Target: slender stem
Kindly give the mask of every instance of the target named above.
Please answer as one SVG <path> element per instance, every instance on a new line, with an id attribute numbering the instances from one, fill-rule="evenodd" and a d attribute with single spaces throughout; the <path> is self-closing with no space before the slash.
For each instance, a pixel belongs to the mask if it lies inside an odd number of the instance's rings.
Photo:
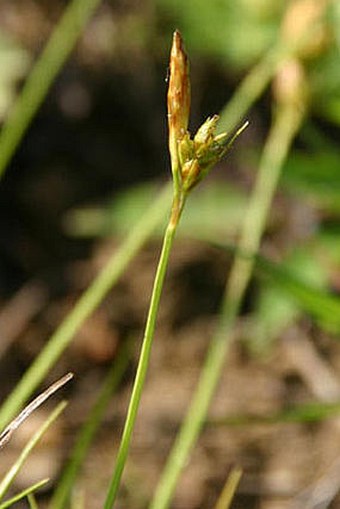
<path id="1" fill-rule="evenodd" d="M 164 509 L 169 507 L 181 472 L 185 465 L 202 428 L 213 395 L 221 374 L 229 349 L 232 339 L 232 329 L 243 299 L 251 274 L 253 266 L 253 259 L 242 259 L 241 256 L 236 256 L 226 288 L 219 322 L 210 346 L 194 396 L 169 456 L 150 507 L 150 509 Z M 302 118 L 295 105 L 289 104 L 278 109 L 274 123 L 271 130 L 260 162 L 259 171 L 254 190 L 250 200 L 240 238 L 239 247 L 253 253 L 257 251 L 265 225 L 266 218 L 270 208 L 284 161 L 296 132 L 300 125 Z"/>
<path id="2" fill-rule="evenodd" d="M 163 286 L 170 253 L 178 223 L 179 215 L 176 214 L 177 221 L 173 221 L 173 213 L 165 233 L 162 248 L 155 277 L 145 329 L 143 341 L 133 388 L 121 441 L 116 460 L 115 468 L 112 477 L 107 497 L 105 502 L 104 509 L 111 509 L 115 501 L 119 487 L 120 482 L 126 461 L 134 427 L 141 398 L 148 367 L 149 363 L 160 299 Z"/>

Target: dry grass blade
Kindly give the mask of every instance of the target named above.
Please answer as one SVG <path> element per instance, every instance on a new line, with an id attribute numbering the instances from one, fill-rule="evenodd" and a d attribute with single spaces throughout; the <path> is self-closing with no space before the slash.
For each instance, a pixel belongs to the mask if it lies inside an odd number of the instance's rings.
<path id="1" fill-rule="evenodd" d="M 0 448 L 2 448 L 10 439 L 14 431 L 40 406 L 52 395 L 62 387 L 70 380 L 75 376 L 70 372 L 65 375 L 61 378 L 55 382 L 28 404 L 10 423 L 3 431 L 0 436 Z"/>

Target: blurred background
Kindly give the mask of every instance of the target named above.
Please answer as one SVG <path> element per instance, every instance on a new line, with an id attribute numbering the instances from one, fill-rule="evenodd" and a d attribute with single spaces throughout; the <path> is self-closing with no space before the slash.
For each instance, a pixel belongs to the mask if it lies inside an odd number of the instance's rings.
<path id="1" fill-rule="evenodd" d="M 25 134 L 0 183 L 0 398 L 5 399 L 59 324 L 170 176 L 167 146 L 166 101 L 168 58 L 174 28 L 180 29 L 191 64 L 192 107 L 190 128 L 194 131 L 208 116 L 222 111 L 242 81 L 275 48 L 280 37 L 290 40 L 304 23 L 311 34 L 296 56 L 304 74 L 305 119 L 288 154 L 260 252 L 324 294 L 337 297 L 340 289 L 340 3 L 331 1 L 237 0 L 130 0 L 101 2 Z M 232 465 L 239 464 L 245 471 L 233 504 L 234 508 L 340 507 L 339 426 L 340 376 L 339 319 L 326 313 L 318 320 L 297 301 L 293 290 L 283 292 L 279 284 L 253 277 L 235 331 L 236 338 L 206 428 L 181 479 L 172 507 L 176 509 L 213 508 Z M 212 173 L 189 202 L 171 260 L 161 307 L 152 362 L 118 508 L 137 509 L 147 506 L 196 383 L 204 355 L 212 335 L 232 255 L 214 244 L 217 238 L 235 244 L 276 105 L 270 81 L 246 115 L 251 125 L 236 143 L 230 155 Z M 132 341 L 134 354 L 81 473 L 75 493 L 89 509 L 101 508 L 124 418 L 160 245 L 160 228 L 129 266 L 128 270 L 79 332 L 46 381 L 46 385 L 70 369 L 77 377 L 65 391 L 70 403 L 64 415 L 51 430 L 17 479 L 17 490 L 48 475 L 52 479 L 39 498 L 40 508 L 46 507 L 80 425 L 84 421 L 106 371 L 124 342 Z M 29 74 L 69 2 L 58 0 L 2 0 L 0 4 L 0 120 L 4 124 Z M 3 451 L 0 469 L 4 473 L 47 411 L 41 408 L 17 433 Z M 285 412 L 300 405 L 305 408 L 293 422 Z M 229 421 L 232 416 L 242 416 L 239 423 Z M 316 301 L 307 310 L 324 306 Z M 293 15 L 286 15 L 294 3 Z"/>

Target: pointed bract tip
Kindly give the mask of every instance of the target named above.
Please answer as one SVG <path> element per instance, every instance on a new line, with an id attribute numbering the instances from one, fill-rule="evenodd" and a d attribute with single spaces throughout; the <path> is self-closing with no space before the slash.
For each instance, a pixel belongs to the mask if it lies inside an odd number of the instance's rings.
<path id="1" fill-rule="evenodd" d="M 173 34 L 173 40 L 180 41 L 180 42 L 182 41 L 182 37 L 180 31 L 177 29 L 176 28 Z"/>
<path id="2" fill-rule="evenodd" d="M 171 50 L 171 54 L 173 58 L 175 58 L 183 54 L 184 50 L 183 45 L 183 40 L 180 32 L 176 29 L 173 34 L 173 38 Z"/>

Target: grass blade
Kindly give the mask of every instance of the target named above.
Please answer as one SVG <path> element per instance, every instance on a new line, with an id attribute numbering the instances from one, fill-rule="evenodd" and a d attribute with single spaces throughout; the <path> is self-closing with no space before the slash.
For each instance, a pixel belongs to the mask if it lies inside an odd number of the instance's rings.
<path id="1" fill-rule="evenodd" d="M 238 468 L 234 468 L 230 473 L 225 484 L 221 494 L 215 506 L 215 509 L 229 509 L 242 475 L 242 470 Z"/>
<path id="2" fill-rule="evenodd" d="M 53 81 L 68 57 L 74 46 L 77 39 L 81 33 L 100 0 L 72 0 L 66 9 L 59 23 L 52 34 L 46 46 L 27 79 L 23 89 L 12 110 L 1 132 L 0 139 L 0 179 L 3 174 L 9 162 L 35 114 L 45 98 Z"/>
<path id="3" fill-rule="evenodd" d="M 260 276 L 266 280 L 279 287 L 289 296 L 293 298 L 298 304 L 302 308 L 316 318 L 326 328 L 334 332 L 339 332 L 340 328 L 340 299 L 334 295 L 332 295 L 324 290 L 314 287 L 310 284 L 306 283 L 293 274 L 283 266 L 276 264 L 261 256 L 256 256 L 256 269 Z"/>
<path id="4" fill-rule="evenodd" d="M 130 345 L 128 342 L 123 348 L 111 368 L 104 382 L 96 402 L 92 409 L 86 422 L 79 433 L 68 464 L 65 469 L 49 505 L 49 509 L 62 509 L 66 507 L 77 475 L 96 432 L 108 403 L 121 379 L 126 370 L 130 356 Z"/>
<path id="5" fill-rule="evenodd" d="M 29 493 L 27 497 L 30 508 L 31 509 L 39 509 L 35 497 L 33 493 Z"/>
<path id="6" fill-rule="evenodd" d="M 6 474 L 0 483 L 0 499 L 2 498 L 12 483 L 21 468 L 31 452 L 40 439 L 49 427 L 58 417 L 65 408 L 67 404 L 66 402 L 61 402 L 51 413 L 41 426 L 29 441 L 22 451 L 18 458 Z"/>
<path id="7" fill-rule="evenodd" d="M 43 479 L 22 491 L 17 494 L 4 502 L 0 504 L 0 509 L 6 509 L 14 504 L 19 501 L 26 497 L 31 493 L 35 492 L 36 491 L 41 487 L 45 485 L 49 480 L 50 479 Z"/>
<path id="8" fill-rule="evenodd" d="M 260 425 L 268 425 L 286 423 L 297 423 L 318 422 L 330 418 L 336 417 L 340 412 L 340 405 L 339 401 L 334 403 L 309 403 L 288 409 L 265 416 L 245 415 L 233 416 L 229 416 L 207 421 L 207 425 L 216 426 L 237 426 Z"/>

